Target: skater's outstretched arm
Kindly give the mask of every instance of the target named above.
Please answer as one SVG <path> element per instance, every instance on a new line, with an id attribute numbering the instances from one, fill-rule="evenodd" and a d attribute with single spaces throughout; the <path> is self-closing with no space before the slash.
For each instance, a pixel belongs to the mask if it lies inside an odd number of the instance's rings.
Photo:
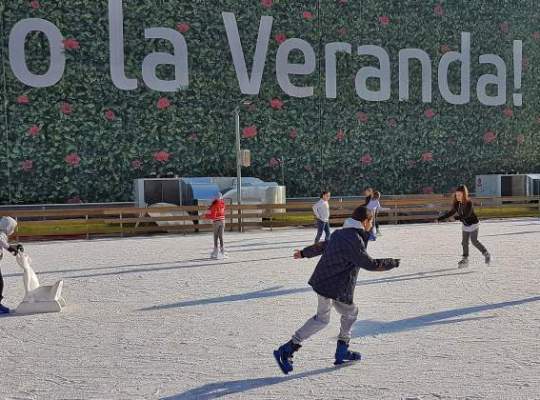
<path id="1" fill-rule="evenodd" d="M 399 267 L 400 261 L 399 259 L 386 258 L 384 259 L 374 259 L 370 257 L 367 253 L 366 248 L 364 244 L 359 242 L 356 247 L 354 254 L 354 259 L 350 261 L 352 261 L 355 265 L 359 265 L 363 269 L 371 271 L 386 271 L 395 268 Z"/>
<path id="2" fill-rule="evenodd" d="M 296 250 L 294 254 L 294 258 L 298 259 L 301 258 L 311 258 L 319 256 L 323 254 L 328 242 L 329 241 L 323 241 L 307 247 L 302 250 Z"/>
<path id="3" fill-rule="evenodd" d="M 451 217 L 457 213 L 457 209 L 454 205 L 451 210 L 446 213 L 442 215 L 437 218 L 437 221 L 440 221 L 445 220 Z"/>

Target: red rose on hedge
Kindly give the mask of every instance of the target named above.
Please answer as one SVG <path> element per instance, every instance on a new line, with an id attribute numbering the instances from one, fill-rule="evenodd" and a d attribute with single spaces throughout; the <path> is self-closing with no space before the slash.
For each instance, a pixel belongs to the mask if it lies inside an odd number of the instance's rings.
<path id="1" fill-rule="evenodd" d="M 275 98 L 271 100 L 270 103 L 271 108 L 275 109 L 276 110 L 280 110 L 283 108 L 284 104 L 285 103 L 281 100 L 277 98 Z"/>
<path id="2" fill-rule="evenodd" d="M 65 162 L 71 166 L 74 167 L 78 167 L 80 164 L 81 159 L 77 153 L 73 152 L 72 152 L 65 157 Z"/>
<path id="3" fill-rule="evenodd" d="M 280 165 L 280 161 L 274 157 L 272 157 L 269 161 L 269 163 L 268 163 L 270 167 L 274 168 Z"/>
<path id="4" fill-rule="evenodd" d="M 71 104 L 66 102 L 62 102 L 60 105 L 60 110 L 63 114 L 68 115 L 72 113 L 73 109 L 72 105 Z"/>
<path id="5" fill-rule="evenodd" d="M 39 126 L 34 124 L 28 130 L 28 135 L 32 137 L 34 137 L 38 135 L 40 133 L 41 129 Z"/>
<path id="6" fill-rule="evenodd" d="M 337 131 L 336 136 L 336 140 L 340 142 L 342 142 L 345 138 L 345 134 L 343 130 L 341 129 Z"/>
<path id="7" fill-rule="evenodd" d="M 290 139 L 295 140 L 296 140 L 298 136 L 297 129 L 293 128 L 293 130 L 292 128 L 289 134 Z"/>
<path id="8" fill-rule="evenodd" d="M 275 41 L 279 44 L 280 44 L 287 40 L 287 36 L 283 33 L 279 33 L 275 35 Z"/>
<path id="9" fill-rule="evenodd" d="M 532 35 L 533 39 L 538 40 L 540 40 L 540 32 L 538 31 L 534 31 Z"/>
<path id="10" fill-rule="evenodd" d="M 373 160 L 372 156 L 369 154 L 364 154 L 361 158 L 360 160 L 363 165 L 367 166 L 371 164 L 372 164 Z"/>
<path id="11" fill-rule="evenodd" d="M 398 124 L 396 119 L 392 118 L 390 118 L 389 120 L 388 118 L 387 125 L 391 128 L 396 128 Z"/>
<path id="12" fill-rule="evenodd" d="M 343 37 L 347 36 L 348 32 L 347 28 L 343 27 L 342 27 L 337 30 L 337 32 L 338 34 Z"/>
<path id="13" fill-rule="evenodd" d="M 40 5 L 39 1 L 35 0 L 32 0 L 30 3 L 31 8 L 35 10 L 35 9 L 39 9 L 40 7 Z"/>
<path id="14" fill-rule="evenodd" d="M 80 48 L 80 44 L 79 43 L 76 39 L 70 38 L 63 40 L 63 43 L 64 49 L 69 50 L 78 49 Z"/>
<path id="15" fill-rule="evenodd" d="M 261 6 L 265 8 L 271 8 L 273 4 L 273 1 L 271 0 L 261 0 Z"/>
<path id="16" fill-rule="evenodd" d="M 432 152 L 426 152 L 421 155 L 422 161 L 429 162 L 433 161 L 433 156 Z"/>
<path id="17" fill-rule="evenodd" d="M 499 25 L 499 27 L 501 32 L 504 33 L 508 33 L 509 31 L 509 24 L 508 22 L 504 22 Z"/>
<path id="18" fill-rule="evenodd" d="M 169 108 L 171 105 L 170 99 L 163 97 L 159 99 L 157 103 L 157 108 L 161 110 Z"/>
<path id="19" fill-rule="evenodd" d="M 380 25 L 385 26 L 389 25 L 390 21 L 390 19 L 387 15 L 383 15 L 378 17 Z"/>
<path id="20" fill-rule="evenodd" d="M 153 157 L 155 161 L 157 161 L 163 163 L 168 162 L 171 154 L 165 151 L 158 151 L 160 152 L 156 152 Z"/>
<path id="21" fill-rule="evenodd" d="M 313 13 L 309 11 L 304 11 L 303 14 L 303 18 L 306 20 L 312 20 L 314 17 Z"/>
<path id="22" fill-rule="evenodd" d="M 243 137 L 246 138 L 254 138 L 257 134 L 257 127 L 254 125 L 253 125 L 243 129 Z"/>
<path id="23" fill-rule="evenodd" d="M 189 31 L 190 29 L 190 25 L 187 23 L 180 23 L 176 25 L 176 29 L 181 33 L 185 33 Z"/>
<path id="24" fill-rule="evenodd" d="M 140 160 L 133 160 L 131 163 L 131 165 L 134 170 L 138 170 L 142 169 L 143 162 Z"/>
<path id="25" fill-rule="evenodd" d="M 20 163 L 20 167 L 23 171 L 28 172 L 32 170 L 33 168 L 33 161 L 31 160 L 25 160 Z"/>
<path id="26" fill-rule="evenodd" d="M 424 194 L 433 194 L 434 192 L 434 188 L 431 186 L 427 186 L 429 187 L 424 187 L 422 190 Z"/>
<path id="27" fill-rule="evenodd" d="M 17 103 L 21 105 L 26 105 L 30 103 L 29 97 L 25 95 L 21 95 L 17 97 Z"/>
<path id="28" fill-rule="evenodd" d="M 437 114 L 430 108 L 428 109 L 426 109 L 424 113 L 425 117 L 429 119 L 431 119 Z"/>
<path id="29" fill-rule="evenodd" d="M 434 14 L 438 16 L 444 16 L 444 10 L 442 5 L 441 4 L 437 4 L 434 8 Z"/>
<path id="30" fill-rule="evenodd" d="M 358 112 L 356 116 L 358 121 L 362 123 L 367 123 L 368 121 L 368 115 L 366 113 L 362 112 Z"/>
<path id="31" fill-rule="evenodd" d="M 114 121 L 116 118 L 116 114 L 111 110 L 106 110 L 104 114 L 106 119 L 110 121 Z"/>
<path id="32" fill-rule="evenodd" d="M 444 44 L 440 46 L 440 53 L 443 54 L 444 54 L 450 51 L 450 47 L 446 44 Z"/>
<path id="33" fill-rule="evenodd" d="M 513 116 L 513 112 L 512 108 L 511 108 L 508 107 L 503 110 L 503 115 L 508 118 L 514 117 Z"/>
<path id="34" fill-rule="evenodd" d="M 491 131 L 487 131 L 484 135 L 483 139 L 484 141 L 484 143 L 488 144 L 494 142 L 496 139 L 496 135 L 495 133 Z"/>

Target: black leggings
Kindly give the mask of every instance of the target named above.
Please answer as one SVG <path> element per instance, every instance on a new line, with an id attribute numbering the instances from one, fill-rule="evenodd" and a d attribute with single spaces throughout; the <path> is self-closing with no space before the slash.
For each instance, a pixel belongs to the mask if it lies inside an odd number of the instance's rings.
<path id="1" fill-rule="evenodd" d="M 478 236 L 479 230 L 476 230 L 472 232 L 467 232 L 463 231 L 462 234 L 463 257 L 468 257 L 469 255 L 469 238 L 471 242 L 482 254 L 483 254 L 487 253 L 487 249 L 478 241 Z"/>
<path id="2" fill-rule="evenodd" d="M 0 271 L 0 303 L 3 298 L 2 294 L 3 294 L 4 285 L 3 276 L 2 278 L 1 268 Z"/>

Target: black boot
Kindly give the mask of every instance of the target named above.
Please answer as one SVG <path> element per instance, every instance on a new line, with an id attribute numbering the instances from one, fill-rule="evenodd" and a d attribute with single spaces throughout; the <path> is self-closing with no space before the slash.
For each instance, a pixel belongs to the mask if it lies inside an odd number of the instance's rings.
<path id="1" fill-rule="evenodd" d="M 348 350 L 349 344 L 342 340 L 338 340 L 336 350 L 335 357 L 335 361 L 334 365 L 338 365 L 342 364 L 346 361 L 357 361 L 361 359 L 360 353 L 351 351 Z"/>
<path id="2" fill-rule="evenodd" d="M 290 341 L 281 346 L 276 350 L 274 352 L 274 356 L 280 368 L 284 374 L 287 374 L 293 370 L 293 356 L 294 352 L 298 351 L 302 346 L 293 342 L 291 339 Z"/>

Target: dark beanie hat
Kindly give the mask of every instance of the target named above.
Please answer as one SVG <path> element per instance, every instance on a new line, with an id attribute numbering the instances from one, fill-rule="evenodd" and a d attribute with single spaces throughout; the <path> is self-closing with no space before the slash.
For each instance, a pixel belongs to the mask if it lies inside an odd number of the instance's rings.
<path id="1" fill-rule="evenodd" d="M 361 222 L 371 217 L 371 211 L 366 208 L 367 207 L 361 206 L 355 209 L 352 214 L 351 218 L 355 220 Z"/>

